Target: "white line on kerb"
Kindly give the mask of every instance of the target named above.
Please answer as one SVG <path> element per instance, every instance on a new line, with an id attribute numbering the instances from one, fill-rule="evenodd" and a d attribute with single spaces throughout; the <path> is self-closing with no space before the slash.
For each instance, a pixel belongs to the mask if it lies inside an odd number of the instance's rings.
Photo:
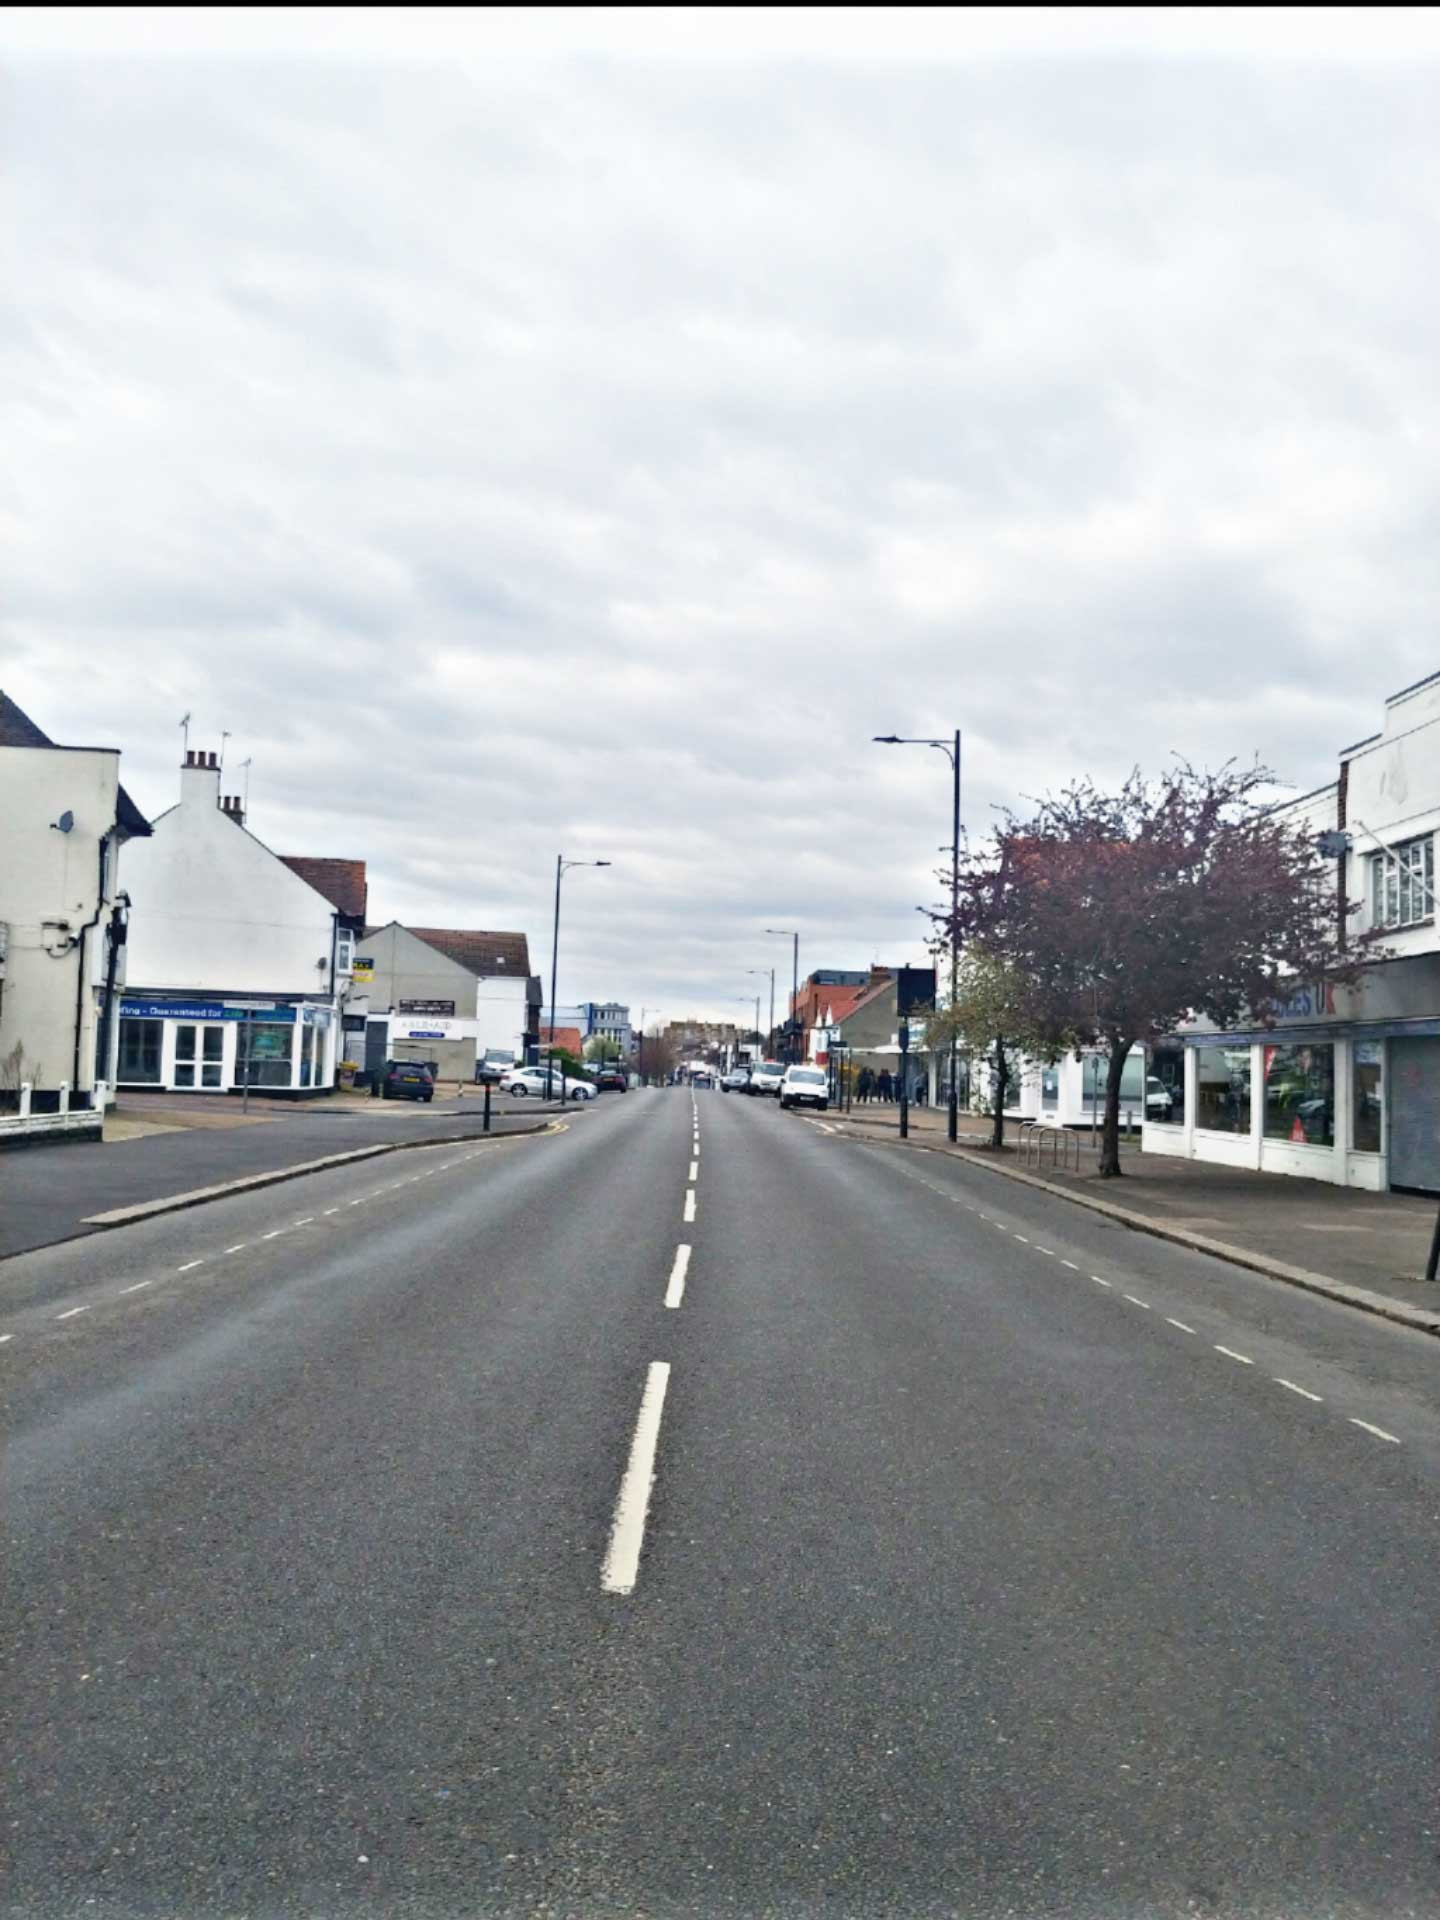
<path id="1" fill-rule="evenodd" d="M 692 1160 L 690 1163 L 688 1176 L 689 1182 L 694 1182 L 698 1177 L 698 1161 Z"/>
<path id="2" fill-rule="evenodd" d="M 191 1270 L 203 1263 L 203 1259 L 196 1259 L 183 1264 L 176 1271 L 182 1273 Z"/>
<path id="3" fill-rule="evenodd" d="M 664 1301 L 665 1308 L 678 1309 L 682 1302 L 687 1272 L 692 1250 L 690 1244 L 682 1243 L 678 1246 Z"/>
<path id="4" fill-rule="evenodd" d="M 670 1371 L 668 1362 L 650 1362 L 626 1470 L 619 1490 L 610 1539 L 601 1572 L 601 1590 L 622 1594 L 632 1593 L 636 1582 L 649 1502 L 653 1486 L 658 1435 Z"/>
<path id="5" fill-rule="evenodd" d="M 58 1320 L 64 1320 L 90 1310 L 89 1305 L 81 1305 L 54 1316 Z"/>
<path id="6" fill-rule="evenodd" d="M 1167 1323 L 1188 1334 L 1194 1334 L 1196 1330 L 1181 1321 L 1166 1315 Z"/>
<path id="7" fill-rule="evenodd" d="M 1283 1377 L 1275 1376 L 1275 1382 L 1310 1401 L 1317 1403 L 1322 1403 L 1323 1397 L 1306 1389 Z"/>
<path id="8" fill-rule="evenodd" d="M 685 1223 L 693 1223 L 696 1218 L 696 1196 L 693 1188 L 686 1191 L 683 1217 Z"/>
<path id="9" fill-rule="evenodd" d="M 1253 1360 L 1217 1343 L 1213 1349 L 1243 1364 L 1254 1365 Z"/>
<path id="10" fill-rule="evenodd" d="M 140 1282 L 119 1290 L 121 1295 L 131 1294 L 133 1292 L 147 1288 L 154 1284 L 152 1280 L 144 1280 Z"/>
<path id="11" fill-rule="evenodd" d="M 1400 1444 L 1398 1437 L 1366 1421 L 1352 1417 L 1350 1423 L 1385 1441 L 1395 1444 Z"/>

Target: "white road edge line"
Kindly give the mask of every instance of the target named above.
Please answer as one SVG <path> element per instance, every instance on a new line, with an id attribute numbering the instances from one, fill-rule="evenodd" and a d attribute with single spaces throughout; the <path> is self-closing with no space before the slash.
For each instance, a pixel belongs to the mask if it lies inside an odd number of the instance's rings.
<path id="1" fill-rule="evenodd" d="M 693 1188 L 686 1191 L 684 1207 L 683 1221 L 688 1224 L 696 1222 L 696 1196 Z"/>
<path id="2" fill-rule="evenodd" d="M 649 1365 L 628 1461 L 617 1499 L 610 1538 L 601 1572 L 601 1589 L 626 1596 L 634 1590 L 655 1473 L 655 1460 L 662 1413 L 671 1369 L 669 1363 L 656 1361 Z"/>
<path id="3" fill-rule="evenodd" d="M 1253 1360 L 1216 1342 L 1214 1349 L 1242 1364 L 1253 1365 Z"/>
<path id="4" fill-rule="evenodd" d="M 1323 1397 L 1283 1377 L 1274 1376 L 1275 1382 L 1310 1401 L 1317 1403 L 1323 1403 Z"/>
<path id="5" fill-rule="evenodd" d="M 63 1321 L 89 1310 L 89 1305 L 81 1305 L 61 1313 L 55 1316 L 56 1320 Z"/>
<path id="6" fill-rule="evenodd" d="M 690 1244 L 681 1243 L 677 1249 L 663 1305 L 669 1309 L 678 1309 L 682 1303 L 687 1273 L 692 1251 Z"/>
<path id="7" fill-rule="evenodd" d="M 120 1295 L 132 1294 L 133 1292 L 147 1288 L 155 1283 L 151 1280 L 144 1280 L 140 1282 L 119 1290 Z"/>
<path id="8" fill-rule="evenodd" d="M 1362 1419 L 1351 1417 L 1350 1423 L 1359 1427 L 1378 1438 L 1393 1444 L 1400 1444 L 1398 1437 Z"/>
<path id="9" fill-rule="evenodd" d="M 1194 1334 L 1196 1330 L 1181 1321 L 1166 1315 L 1167 1323 L 1188 1334 Z"/>

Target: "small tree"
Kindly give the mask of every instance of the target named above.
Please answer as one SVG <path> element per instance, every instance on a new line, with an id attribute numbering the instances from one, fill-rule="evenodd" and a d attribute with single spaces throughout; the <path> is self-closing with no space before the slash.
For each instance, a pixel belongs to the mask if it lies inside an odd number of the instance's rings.
<path id="1" fill-rule="evenodd" d="M 1353 981 L 1362 963 L 1345 949 L 1330 867 L 1304 832 L 1255 797 L 1274 777 L 1261 767 L 1199 772 L 1182 763 L 1154 784 L 1134 771 L 1117 793 L 1103 792 L 1087 779 L 1042 802 L 1027 821 L 1008 813 L 992 849 L 961 867 L 957 932 L 1000 958 L 1022 979 L 1034 1027 L 1053 1051 L 1093 1044 L 1109 1053 L 1099 1174 L 1118 1177 L 1120 1080 L 1131 1048 L 1172 1030 L 1189 1015 L 1203 1014 L 1225 1027 L 1244 1017 L 1268 1024 L 1300 980 Z"/>
<path id="2" fill-rule="evenodd" d="M 1052 1058 L 1058 1049 L 1053 1036 L 1046 1031 L 1029 997 L 1025 976 L 1003 957 L 982 947 L 972 946 L 960 960 L 954 1005 L 932 1015 L 925 1031 L 931 1049 L 948 1048 L 953 1035 L 962 1046 L 985 1059 L 991 1070 L 994 1093 L 991 1145 L 998 1150 L 1004 1146 L 1005 1105 L 1011 1076 L 1009 1053 L 1015 1049 Z"/>
<path id="3" fill-rule="evenodd" d="M 619 1045 L 613 1038 L 598 1034 L 587 1041 L 585 1048 L 585 1059 L 592 1064 L 601 1064 L 616 1060 L 620 1057 L 621 1050 Z"/>

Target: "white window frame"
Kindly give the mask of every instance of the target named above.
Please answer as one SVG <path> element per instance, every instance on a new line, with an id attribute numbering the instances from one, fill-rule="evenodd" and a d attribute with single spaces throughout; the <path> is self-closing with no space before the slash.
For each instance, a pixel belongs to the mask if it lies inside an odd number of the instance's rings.
<path id="1" fill-rule="evenodd" d="M 1372 925 L 1377 928 L 1400 929 L 1418 924 L 1433 918 L 1435 910 L 1434 871 L 1434 833 L 1428 833 L 1398 844 L 1387 853 L 1374 856 L 1371 863 L 1370 898 Z"/>
<path id="2" fill-rule="evenodd" d="M 337 928 L 336 945 L 336 973 L 347 975 L 352 974 L 356 943 L 356 936 L 353 928 Z"/>

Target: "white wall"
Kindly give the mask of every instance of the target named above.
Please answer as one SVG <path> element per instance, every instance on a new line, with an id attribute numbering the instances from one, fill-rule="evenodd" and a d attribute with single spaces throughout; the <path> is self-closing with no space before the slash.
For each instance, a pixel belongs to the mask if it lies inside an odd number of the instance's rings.
<path id="1" fill-rule="evenodd" d="M 0 1058 L 23 1045 L 27 1075 L 38 1088 L 53 1089 L 67 1081 L 81 1091 L 93 1088 L 97 982 L 103 988 L 105 919 L 83 943 L 84 986 L 81 998 L 79 1073 L 75 1075 L 76 988 L 83 951 L 69 945 L 70 937 L 95 916 L 98 904 L 107 916 L 118 863 L 114 849 L 107 865 L 107 890 L 100 893 L 99 843 L 115 826 L 119 753 L 111 749 L 0 748 L 0 821 L 3 825 L 3 858 L 0 862 L 0 920 L 7 928 L 7 965 L 0 991 Z M 75 818 L 70 833 L 61 833 L 52 826 L 67 809 Z"/>
<path id="2" fill-rule="evenodd" d="M 1388 846 L 1426 834 L 1440 833 L 1440 682 L 1439 678 L 1386 701 L 1382 734 L 1348 754 L 1347 828 L 1353 843 L 1347 866 L 1347 890 L 1351 898 L 1365 903 L 1357 924 L 1363 930 L 1371 929 L 1370 878 L 1372 857 L 1380 851 L 1364 829 Z M 1383 942 L 1399 956 L 1436 951 L 1440 945 L 1433 917 L 1430 925 L 1384 931 Z"/>
<path id="3" fill-rule="evenodd" d="M 220 774 L 215 768 L 181 768 L 181 803 L 152 822 L 152 838 L 127 846 L 124 884 L 132 899 L 128 979 L 131 991 L 162 990 L 329 995 L 334 912 L 332 905 L 218 806 Z"/>

